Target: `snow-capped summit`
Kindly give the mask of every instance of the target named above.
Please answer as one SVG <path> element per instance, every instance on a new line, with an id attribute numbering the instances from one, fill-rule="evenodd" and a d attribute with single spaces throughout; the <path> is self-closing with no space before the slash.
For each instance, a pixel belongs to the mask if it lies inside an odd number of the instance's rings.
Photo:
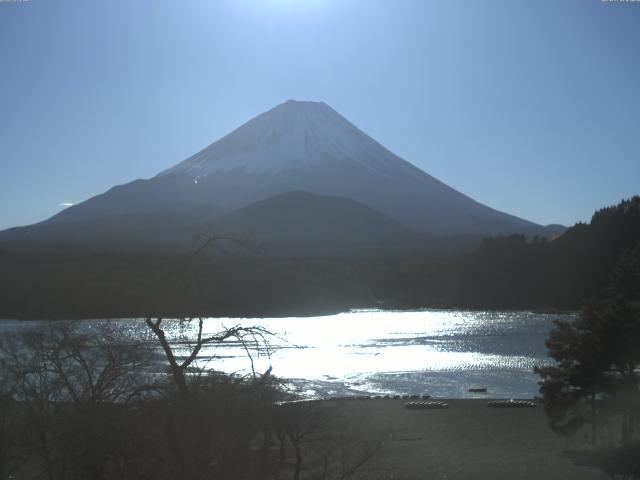
<path id="1" fill-rule="evenodd" d="M 394 155 L 361 131 L 330 107 L 323 102 L 289 100 L 254 118 L 227 135 L 181 163 L 159 174 L 164 175 L 174 173 L 185 174 L 196 180 L 214 173 L 233 171 L 248 173 L 281 173 L 288 169 L 297 169 L 309 166 L 317 166 L 327 161 L 354 162 L 375 171 L 396 160 Z"/>

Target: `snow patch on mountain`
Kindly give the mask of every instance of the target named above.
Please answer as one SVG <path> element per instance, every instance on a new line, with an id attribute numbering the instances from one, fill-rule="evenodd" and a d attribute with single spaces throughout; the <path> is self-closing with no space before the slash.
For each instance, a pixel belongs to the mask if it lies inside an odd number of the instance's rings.
<path id="1" fill-rule="evenodd" d="M 397 164 L 399 158 L 357 128 L 325 103 L 290 100 L 256 117 L 196 154 L 170 169 L 161 172 L 158 176 L 179 173 L 196 180 L 218 172 L 231 172 L 258 174 L 279 174 L 292 169 L 302 169 L 321 165 L 329 161 L 355 162 L 378 174 L 389 175 L 392 164 Z"/>

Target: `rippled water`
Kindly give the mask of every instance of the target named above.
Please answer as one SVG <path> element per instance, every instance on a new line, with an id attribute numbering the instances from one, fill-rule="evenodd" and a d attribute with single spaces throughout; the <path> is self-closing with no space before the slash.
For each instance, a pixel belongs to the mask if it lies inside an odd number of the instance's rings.
<path id="1" fill-rule="evenodd" d="M 263 348 L 251 351 L 256 372 L 263 372 L 272 365 L 274 375 L 288 379 L 290 388 L 308 397 L 321 397 L 360 394 L 428 394 L 445 397 L 482 397 L 503 398 L 532 397 L 538 394 L 537 379 L 532 367 L 549 363 L 544 343 L 554 320 L 568 316 L 513 312 L 477 312 L 442 310 L 407 311 L 360 310 L 335 315 L 305 318 L 236 319 L 205 319 L 204 334 L 212 334 L 237 324 L 261 326 L 274 333 L 269 351 Z M 251 372 L 251 364 L 243 347 L 237 344 L 202 349 L 199 358 L 200 365 L 228 372 Z M 164 324 L 169 337 L 176 341 L 194 336 L 198 324 L 167 320 Z M 132 337 L 152 339 L 142 319 L 117 320 Z M 487 394 L 468 393 L 469 387 L 487 387 Z M 15 328 L 15 322 L 5 323 L 0 328 Z M 95 322 L 85 321 L 86 328 L 90 328 Z"/>

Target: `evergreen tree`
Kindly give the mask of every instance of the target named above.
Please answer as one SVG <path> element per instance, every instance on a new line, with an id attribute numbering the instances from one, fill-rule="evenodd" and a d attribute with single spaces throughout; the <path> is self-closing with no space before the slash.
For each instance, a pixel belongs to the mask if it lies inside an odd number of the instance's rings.
<path id="1" fill-rule="evenodd" d="M 585 426 L 589 426 L 592 450 L 601 453 L 599 464 L 613 475 L 619 473 L 640 479 L 640 457 L 638 428 L 640 402 L 640 242 L 634 249 L 626 252 L 620 259 L 611 276 L 609 288 L 602 297 L 586 302 L 577 319 L 569 321 L 558 321 L 547 342 L 550 355 L 557 365 L 535 369 L 542 379 L 540 383 L 543 403 L 552 427 L 558 432 L 566 434 L 574 433 Z"/>

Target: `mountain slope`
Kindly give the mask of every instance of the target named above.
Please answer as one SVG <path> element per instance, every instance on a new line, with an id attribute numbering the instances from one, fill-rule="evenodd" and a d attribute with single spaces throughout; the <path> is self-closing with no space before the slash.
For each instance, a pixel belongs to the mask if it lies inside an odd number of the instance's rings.
<path id="1" fill-rule="evenodd" d="M 295 190 L 302 190 L 321 195 L 341 196 L 355 200 L 377 210 L 408 227 L 432 234 L 467 234 L 492 235 L 519 232 L 527 234 L 545 234 L 541 226 L 487 207 L 456 191 L 397 156 L 362 132 L 324 103 L 288 101 L 253 119 L 193 156 L 149 180 L 139 180 L 113 189 L 88 201 L 65 210 L 52 218 L 50 222 L 70 221 L 110 214 L 122 214 L 185 210 L 194 205 L 208 205 L 224 213 L 277 194 Z"/>
<path id="2" fill-rule="evenodd" d="M 339 197 L 356 202 L 369 209 L 368 214 L 360 213 L 373 222 L 372 209 L 380 223 L 396 233 L 401 225 L 408 237 L 415 238 L 416 232 L 429 236 L 477 238 L 481 236 L 520 233 L 528 235 L 553 236 L 562 230 L 554 226 L 547 228 L 487 207 L 453 189 L 397 156 L 368 136 L 324 103 L 288 101 L 256 117 L 191 157 L 148 180 L 137 180 L 111 189 L 86 201 L 66 209 L 46 221 L 27 227 L 0 232 L 0 242 L 16 244 L 43 244 L 99 246 L 119 245 L 156 246 L 184 245 L 194 224 L 207 224 L 257 202 L 289 192 L 302 191 L 325 197 Z M 296 226 L 303 214 L 288 220 L 284 210 L 279 215 L 279 221 L 288 222 L 289 249 L 295 239 L 302 241 Z M 330 232 L 329 218 L 324 218 L 323 236 L 339 238 L 348 228 L 344 223 Z M 377 228 L 378 245 L 386 244 L 384 228 Z M 304 229 L 313 230 L 312 221 L 306 221 Z M 278 244 L 286 244 L 281 234 Z M 274 200 L 268 206 L 281 205 Z"/>
<path id="3" fill-rule="evenodd" d="M 192 243 L 195 222 L 186 215 L 150 213 L 142 214 L 141 213 L 109 215 L 97 218 L 85 218 L 69 222 L 45 222 L 34 225 L 9 229 L 0 233 L 0 247 L 22 250 L 73 251 L 129 251 L 136 250 L 173 251 L 177 249 L 184 250 Z"/>

